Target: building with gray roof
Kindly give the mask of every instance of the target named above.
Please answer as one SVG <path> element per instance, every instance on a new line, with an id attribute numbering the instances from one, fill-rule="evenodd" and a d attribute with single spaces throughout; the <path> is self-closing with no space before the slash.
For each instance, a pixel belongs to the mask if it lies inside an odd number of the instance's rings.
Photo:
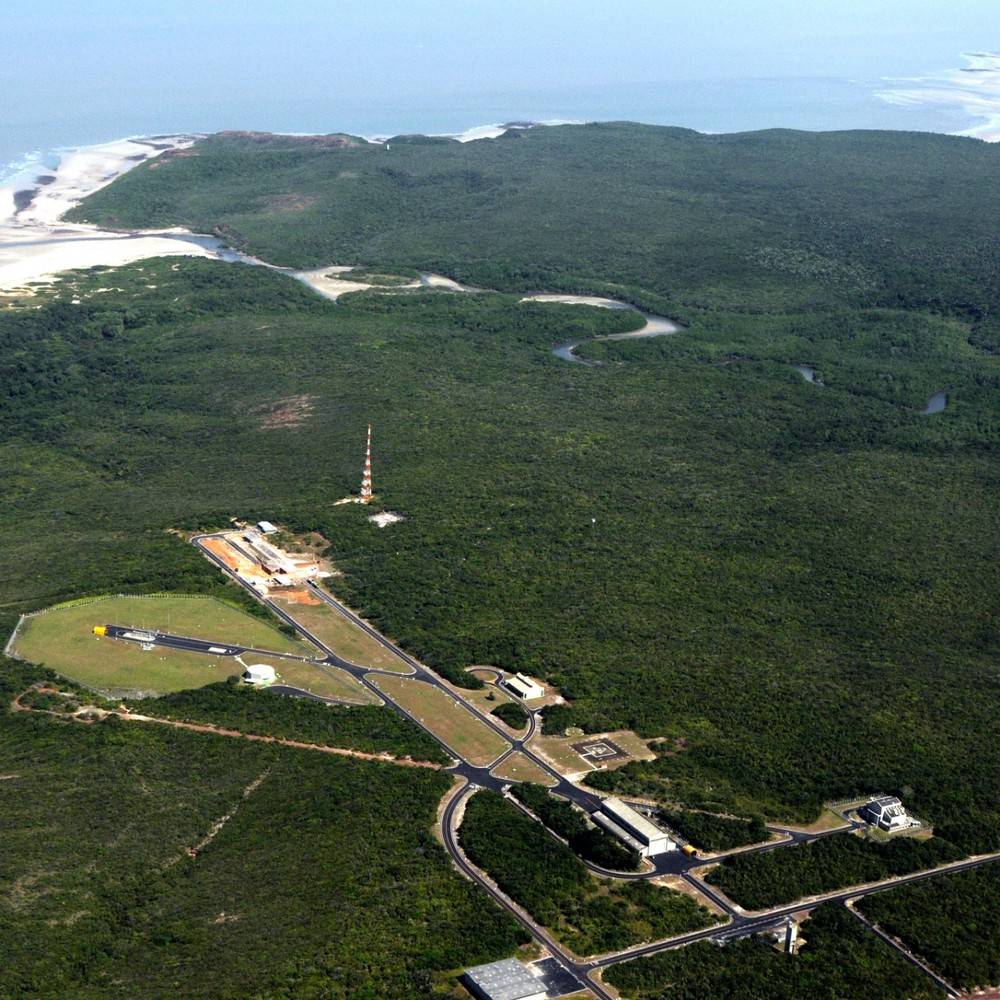
<path id="1" fill-rule="evenodd" d="M 469 968 L 463 975 L 464 983 L 473 995 L 481 1000 L 546 1000 L 547 994 L 543 983 L 523 964 L 515 959 L 508 959 Z"/>

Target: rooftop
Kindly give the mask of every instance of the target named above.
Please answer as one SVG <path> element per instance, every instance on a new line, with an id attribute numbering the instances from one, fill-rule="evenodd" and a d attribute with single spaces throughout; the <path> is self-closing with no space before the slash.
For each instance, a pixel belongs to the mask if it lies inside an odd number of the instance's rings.
<path id="1" fill-rule="evenodd" d="M 524 998 L 545 996 L 545 985 L 529 971 L 522 963 L 515 959 L 507 959 L 467 969 L 463 977 L 484 995 L 494 1000 L 524 1000 Z"/>
<path id="2" fill-rule="evenodd" d="M 650 841 L 661 839 L 667 836 L 665 832 L 659 828 L 644 816 L 618 799 L 614 798 L 607 798 L 602 803 L 602 811 L 625 823 L 631 830 Z"/>

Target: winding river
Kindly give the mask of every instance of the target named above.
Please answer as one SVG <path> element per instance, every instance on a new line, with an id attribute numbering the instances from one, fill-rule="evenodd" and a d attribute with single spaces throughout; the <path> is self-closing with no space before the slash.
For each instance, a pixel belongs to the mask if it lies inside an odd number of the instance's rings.
<path id="1" fill-rule="evenodd" d="M 632 306 L 613 299 L 594 296 L 572 295 L 549 293 L 539 293 L 521 297 L 520 302 L 545 302 L 561 304 L 582 305 L 615 310 L 634 310 Z M 680 325 L 664 317 L 657 316 L 638 311 L 645 321 L 645 325 L 637 330 L 595 337 L 594 340 L 617 340 L 647 338 L 677 333 L 683 329 Z M 575 349 L 588 340 L 577 340 L 555 346 L 551 351 L 556 357 L 569 362 L 590 366 L 599 365 L 597 361 L 580 357 L 575 354 Z"/>

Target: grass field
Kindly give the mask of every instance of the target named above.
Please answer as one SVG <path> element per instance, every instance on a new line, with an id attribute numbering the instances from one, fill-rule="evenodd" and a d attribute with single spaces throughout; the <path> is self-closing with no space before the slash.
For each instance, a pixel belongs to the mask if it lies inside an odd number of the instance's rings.
<path id="1" fill-rule="evenodd" d="M 260 657 L 248 654 L 241 657 L 246 664 L 267 664 L 274 668 L 278 676 L 278 684 L 286 684 L 325 697 L 360 705 L 379 704 L 378 699 L 373 693 L 347 672 L 335 667 L 275 658 Z"/>
<path id="2" fill-rule="evenodd" d="M 274 601 L 324 643 L 345 659 L 362 666 L 403 673 L 408 673 L 410 668 L 399 658 L 391 653 L 342 615 L 325 604 L 309 605 L 288 601 L 276 596 Z"/>
<path id="3" fill-rule="evenodd" d="M 530 782 L 551 787 L 555 784 L 549 775 L 522 753 L 518 752 L 508 757 L 502 764 L 490 772 L 496 777 L 521 782 Z"/>
<path id="4" fill-rule="evenodd" d="M 603 738 L 608 739 L 627 753 L 629 757 L 609 761 L 604 764 L 604 769 L 615 769 L 625 765 L 634 760 L 651 760 L 656 757 L 649 749 L 646 743 L 634 733 L 626 730 L 620 730 L 612 732 L 582 736 L 561 737 L 541 736 L 532 744 L 533 748 L 540 753 L 563 774 L 574 774 L 596 770 L 597 766 L 591 762 L 589 758 L 583 758 L 574 750 L 572 744 L 580 742 L 584 739 L 589 742 L 596 742 Z"/>
<path id="5" fill-rule="evenodd" d="M 429 684 L 423 682 L 369 673 L 368 678 L 382 691 L 409 712 L 458 754 L 473 764 L 484 766 L 496 760 L 510 745 L 451 697 Z"/>
<path id="6" fill-rule="evenodd" d="M 145 652 L 137 643 L 93 636 L 93 625 L 109 623 L 162 629 L 199 638 L 212 638 L 231 643 L 250 644 L 282 651 L 305 652 L 308 648 L 241 612 L 211 598 L 147 597 L 143 598 L 108 598 L 93 603 L 52 609 L 23 622 L 14 647 L 19 657 L 44 665 L 85 686 L 105 692 L 138 692 L 163 694 L 217 682 L 243 669 L 233 657 L 216 657 L 159 648 Z"/>

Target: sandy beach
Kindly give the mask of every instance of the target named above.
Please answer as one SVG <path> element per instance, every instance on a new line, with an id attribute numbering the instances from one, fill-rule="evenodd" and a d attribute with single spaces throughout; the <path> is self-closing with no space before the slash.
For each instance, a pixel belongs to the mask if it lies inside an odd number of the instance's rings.
<path id="1" fill-rule="evenodd" d="M 113 233 L 88 225 L 60 222 L 62 215 L 86 196 L 107 185 L 138 164 L 170 150 L 187 148 L 197 140 L 197 136 L 175 136 L 150 139 L 130 139 L 89 147 L 68 154 L 54 171 L 43 172 L 45 182 L 0 188 L 0 291 L 26 290 L 30 282 L 48 281 L 65 270 L 102 265 L 121 265 L 152 256 L 173 255 L 218 256 L 220 242 L 209 239 L 189 239 L 189 234 L 181 229 L 139 234 Z"/>

